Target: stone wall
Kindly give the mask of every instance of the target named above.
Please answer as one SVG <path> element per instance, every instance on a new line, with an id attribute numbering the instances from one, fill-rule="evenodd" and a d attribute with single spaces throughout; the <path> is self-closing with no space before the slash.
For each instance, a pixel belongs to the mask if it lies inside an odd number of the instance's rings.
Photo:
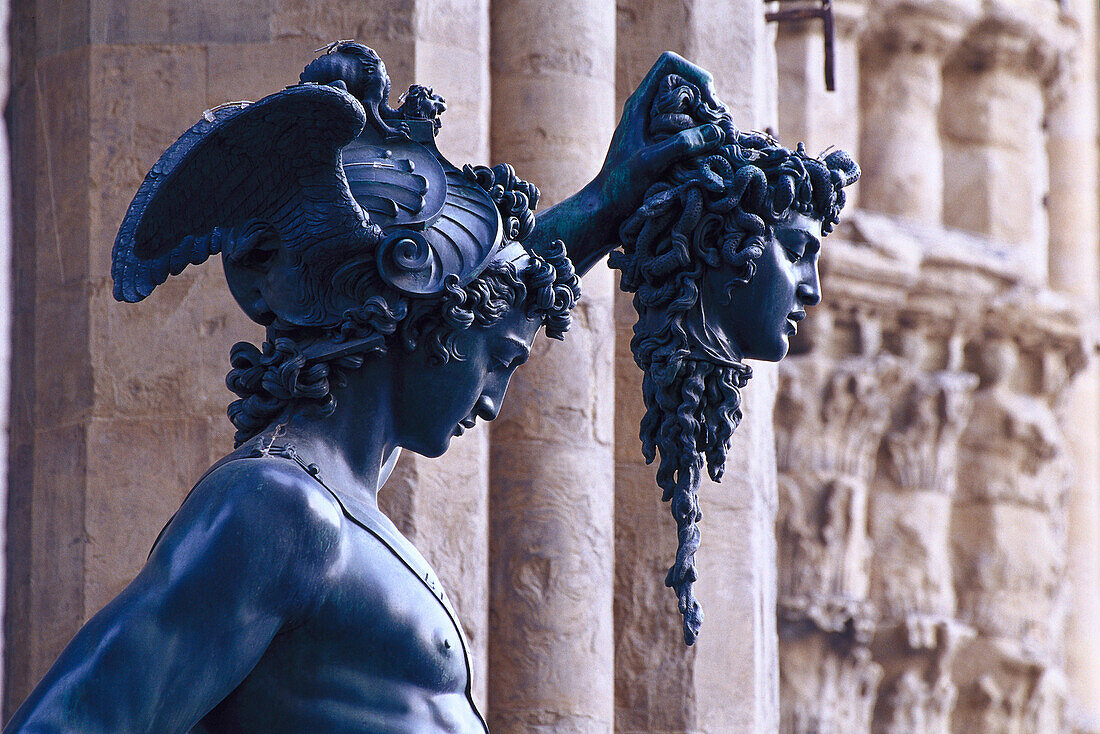
<path id="1" fill-rule="evenodd" d="M 855 75 L 839 82 L 859 90 L 822 102 L 804 94 L 780 98 L 780 137 L 855 148 L 865 174 L 859 186 L 859 205 L 829 240 L 822 255 L 824 306 L 812 312 L 781 371 L 775 418 L 781 491 L 778 522 L 781 727 L 783 734 L 1002 732 L 1060 733 L 1100 731 L 1096 638 L 1100 581 L 1096 558 L 1098 528 L 1096 347 L 1097 253 L 1095 2 L 901 2 L 839 3 L 838 68 Z M 799 91 L 821 84 L 816 31 L 805 24 L 783 28 L 778 43 L 791 54 L 780 70 L 780 89 Z"/>
<path id="2" fill-rule="evenodd" d="M 151 163 L 205 109 L 229 100 L 258 98 L 294 81 L 314 49 L 336 38 L 358 38 L 379 50 L 399 90 L 416 80 L 449 99 L 439 146 L 454 162 L 509 162 L 557 202 L 597 171 L 620 105 L 661 50 L 674 49 L 711 70 L 739 126 L 776 129 L 784 142 L 850 149 L 865 168 L 843 224 L 825 243 L 822 305 L 811 312 L 784 364 L 756 366 L 723 484 L 703 486 L 699 594 L 708 614 L 699 643 L 683 647 L 674 597 L 661 583 L 675 548 L 674 524 L 637 447 L 641 379 L 627 348 L 635 314 L 602 264 L 587 275 L 574 329 L 561 345 L 541 339 L 514 381 L 498 423 L 463 436 L 438 460 L 404 456 L 379 501 L 440 572 L 474 645 L 475 693 L 496 732 L 681 732 L 1098 734 L 1100 723 L 1100 384 L 1095 355 L 1098 271 L 1096 6 L 1093 0 L 835 0 L 837 92 L 824 92 L 820 23 L 767 24 L 757 0 L 543 2 L 496 0 L 98 2 L 13 0 L 8 135 L 12 150 L 12 382 L 3 707 L 9 717 L 77 628 L 131 579 L 160 528 L 205 467 L 232 446 L 223 379 L 231 343 L 261 334 L 238 313 L 214 264 L 188 270 L 138 306 L 116 304 L 110 297 L 109 250 L 124 209 Z"/>

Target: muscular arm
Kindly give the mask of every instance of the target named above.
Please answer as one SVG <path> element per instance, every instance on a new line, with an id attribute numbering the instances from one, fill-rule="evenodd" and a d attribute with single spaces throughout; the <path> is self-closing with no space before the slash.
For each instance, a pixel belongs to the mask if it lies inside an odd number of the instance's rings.
<path id="1" fill-rule="evenodd" d="M 185 732 L 234 689 L 260 659 L 275 634 L 307 612 L 323 590 L 321 580 L 336 551 L 340 517 L 331 500 L 303 482 L 303 475 L 270 460 L 233 461 L 209 475 L 186 501 L 136 579 L 82 628 L 9 724 L 7 732 L 71 732 L 115 734 L 140 731 Z"/>
<path id="2" fill-rule="evenodd" d="M 537 246 L 559 239 L 564 241 L 578 274 L 582 275 L 617 245 L 618 228 L 640 205 L 645 192 L 673 161 L 717 149 L 723 142 L 723 132 L 715 125 L 705 125 L 683 131 L 663 141 L 655 142 L 647 135 L 649 112 L 660 83 L 668 74 L 677 74 L 698 86 L 711 106 L 720 106 L 714 96 L 711 74 L 672 52 L 665 52 L 657 61 L 624 105 L 622 117 L 615 131 L 601 170 L 594 179 L 576 194 L 537 215 L 537 225 L 531 236 L 530 244 Z"/>

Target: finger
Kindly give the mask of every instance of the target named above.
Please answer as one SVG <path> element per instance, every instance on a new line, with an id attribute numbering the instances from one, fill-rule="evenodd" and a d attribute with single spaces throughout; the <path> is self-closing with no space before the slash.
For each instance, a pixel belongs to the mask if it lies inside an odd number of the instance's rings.
<path id="1" fill-rule="evenodd" d="M 675 161 L 716 150 L 724 143 L 724 134 L 718 126 L 711 124 L 706 124 L 697 127 L 684 130 L 661 142 L 648 146 L 641 154 L 643 164 L 647 170 L 654 173 L 659 172 Z"/>
<path id="2" fill-rule="evenodd" d="M 712 95 L 713 91 L 713 78 L 710 73 L 679 55 L 670 51 L 665 51 L 656 61 L 628 100 L 627 105 L 638 104 L 647 110 L 659 86 L 660 81 L 669 74 L 676 74 L 684 78 Z"/>

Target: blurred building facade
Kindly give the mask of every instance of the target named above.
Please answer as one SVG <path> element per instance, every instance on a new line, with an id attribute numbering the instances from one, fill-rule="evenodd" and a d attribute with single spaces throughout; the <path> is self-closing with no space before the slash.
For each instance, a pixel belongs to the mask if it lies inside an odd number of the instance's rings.
<path id="1" fill-rule="evenodd" d="M 675 529 L 639 451 L 640 377 L 628 350 L 634 311 L 604 266 L 591 271 L 567 341 L 538 340 L 495 424 L 460 437 L 440 460 L 405 455 L 379 500 L 446 582 L 473 646 L 476 690 L 494 732 L 781 732 L 788 734 L 1100 733 L 1100 384 L 1095 362 L 1099 289 L 1096 0 L 834 0 L 836 92 L 824 91 L 824 46 L 820 21 L 768 23 L 756 0 L 373 0 L 195 0 L 184 2 L 11 0 L 9 133 L 12 161 L 12 384 L 5 592 L 4 713 L 9 717 L 75 631 L 134 576 L 160 528 L 207 465 L 232 448 L 223 380 L 230 345 L 262 334 L 238 312 L 215 264 L 190 269 L 136 307 L 112 301 L 108 255 L 121 216 L 148 167 L 204 110 L 229 100 L 256 99 L 294 82 L 315 47 L 353 37 L 379 50 L 398 90 L 419 82 L 448 97 L 439 147 L 455 163 L 510 162 L 553 203 L 576 191 L 597 172 L 623 101 L 663 49 L 674 50 L 712 71 L 738 126 L 774 130 L 787 145 L 845 147 L 865 169 L 841 227 L 825 241 L 823 296 L 782 365 L 755 365 L 724 483 L 703 487 L 699 594 L 708 615 L 696 646 L 683 647 L 673 595 L 661 583 L 675 551 Z"/>

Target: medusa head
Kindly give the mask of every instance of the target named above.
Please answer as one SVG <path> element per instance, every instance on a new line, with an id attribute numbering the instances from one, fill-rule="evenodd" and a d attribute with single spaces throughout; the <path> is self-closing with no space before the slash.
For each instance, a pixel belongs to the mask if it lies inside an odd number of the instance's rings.
<path id="1" fill-rule="evenodd" d="M 650 110 L 649 135 L 658 140 L 699 124 L 714 123 L 724 132 L 725 143 L 718 152 L 676 163 L 647 193 L 643 203 L 620 228 L 620 251 L 611 253 L 610 264 L 621 271 L 621 287 L 632 294 L 638 316 L 631 345 L 637 365 L 644 371 L 643 398 L 646 409 L 641 425 L 642 450 L 648 464 L 660 454 L 656 479 L 678 525 L 678 551 L 664 582 L 676 591 L 687 645 L 695 642 L 703 615 L 693 591 L 701 514 L 697 494 L 704 462 L 712 479 L 721 480 L 729 441 L 741 418 L 740 391 L 752 374 L 743 357 L 776 361 L 787 353 L 787 341 L 808 307 L 818 303 L 817 256 L 821 238 L 833 230 L 845 201 L 844 187 L 858 180 L 859 168 L 847 153 L 837 150 L 821 158 L 809 157 L 801 143 L 794 151 L 783 147 L 768 134 L 737 131 L 725 110 L 707 105 L 696 86 L 675 75 L 668 75 Z"/>

